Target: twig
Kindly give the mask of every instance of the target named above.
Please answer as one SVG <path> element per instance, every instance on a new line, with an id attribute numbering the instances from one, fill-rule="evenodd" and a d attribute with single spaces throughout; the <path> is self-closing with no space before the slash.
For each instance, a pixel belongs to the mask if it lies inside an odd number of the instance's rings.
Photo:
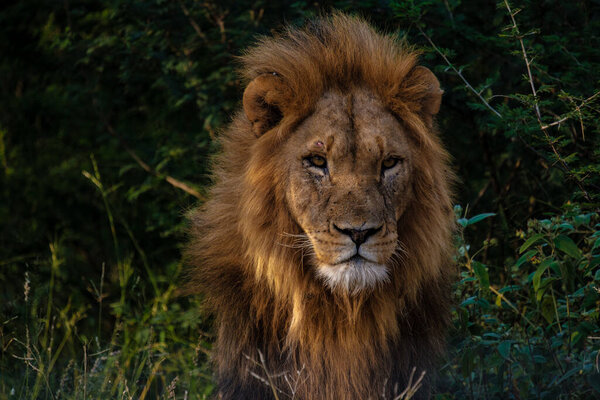
<path id="1" fill-rule="evenodd" d="M 260 363 L 265 373 L 268 380 L 269 386 L 271 387 L 275 400 L 279 400 L 278 394 L 277 393 L 277 389 L 272 380 L 267 368 L 266 364 L 265 359 L 262 353 L 258 348 L 257 350 L 259 355 L 260 361 Z"/>
<path id="2" fill-rule="evenodd" d="M 221 11 L 220 7 L 216 6 L 213 2 L 208 2 L 204 4 L 206 8 L 210 17 L 213 21 L 218 27 L 221 35 L 221 43 L 225 44 L 227 41 L 226 31 L 225 24 L 225 18 L 229 15 L 229 10 Z"/>
<path id="3" fill-rule="evenodd" d="M 490 285 L 489 287 L 490 291 L 497 295 L 503 301 L 514 311 L 518 314 L 531 326 L 535 329 L 539 328 L 530 320 L 525 316 L 524 311 L 522 312 L 511 302 L 505 297 L 503 293 L 500 292 L 492 286 Z"/>
<path id="4" fill-rule="evenodd" d="M 99 114 L 108 132 L 117 139 L 119 143 L 132 158 L 137 162 L 140 167 L 149 173 L 159 178 L 161 178 L 173 186 L 184 191 L 189 194 L 201 200 L 205 198 L 196 190 L 187 184 L 176 179 L 168 175 L 165 175 L 160 173 L 142 160 L 127 144 L 117 133 L 116 131 L 103 115 Z"/>
<path id="5" fill-rule="evenodd" d="M 476 204 L 479 202 L 486 192 L 488 188 L 489 188 L 492 182 L 491 178 L 487 180 L 486 184 L 482 187 L 478 193 L 477 197 L 475 199 L 472 204 L 472 207 L 475 208 Z"/>
<path id="6" fill-rule="evenodd" d="M 145 385 L 138 399 L 140 400 L 144 400 L 149 390 L 153 380 L 157 375 L 161 365 L 165 360 L 167 358 L 163 358 L 159 360 L 158 360 L 153 366 Z"/>
<path id="7" fill-rule="evenodd" d="M 568 115 L 564 117 L 551 123 L 543 125 L 540 129 L 544 130 L 554 126 L 559 125 L 571 118 L 572 118 L 572 115 Z M 600 90 L 593 95 L 582 101 L 579 105 L 575 106 L 575 111 L 579 113 L 580 113 L 580 109 L 586 105 L 599 95 L 600 95 Z"/>
<path id="8" fill-rule="evenodd" d="M 84 355 L 84 366 L 83 385 L 83 398 L 85 399 L 87 396 L 87 348 L 86 344 L 83 345 Z M 104 270 L 103 268 L 103 272 L 104 274 Z M 101 322 L 99 319 L 99 323 Z"/>
<path id="9" fill-rule="evenodd" d="M 193 28 L 199 37 L 205 41 L 206 41 L 206 37 L 196 22 L 191 15 L 191 14 L 188 9 L 182 1 L 179 1 L 179 4 L 182 11 L 186 17 L 187 17 L 190 24 Z"/>
<path id="10" fill-rule="evenodd" d="M 408 381 L 407 386 L 404 391 L 394 398 L 394 400 L 410 400 L 414 395 L 420 388 L 423 380 L 426 374 L 425 370 L 422 371 L 418 379 L 413 383 L 414 375 L 416 371 L 416 367 L 413 367 Z"/>
<path id="11" fill-rule="evenodd" d="M 534 96 L 535 108 L 537 118 L 541 127 L 542 125 L 542 119 L 541 114 L 539 109 L 537 92 L 535 86 L 530 66 L 531 64 L 529 59 L 524 45 L 523 36 L 521 35 L 515 20 L 514 16 L 517 13 L 513 13 L 509 5 L 507 0 L 504 0 L 504 3 L 507 9 L 513 24 L 513 27 L 517 35 L 525 62 L 532 92 Z"/>
<path id="12" fill-rule="evenodd" d="M 116 132 L 112 126 L 108 124 L 106 126 L 109 133 L 118 139 L 120 144 L 135 161 L 145 170 L 155 176 L 161 178 L 165 179 L 171 185 L 180 189 L 197 198 L 202 200 L 204 197 L 197 191 L 191 187 L 187 184 L 176 179 L 168 175 L 161 174 L 138 157 L 136 153 L 125 143 L 123 139 L 118 136 Z"/>
<path id="13" fill-rule="evenodd" d="M 481 95 L 478 91 L 474 89 L 470 83 L 466 80 L 460 71 L 456 69 L 443 52 L 437 47 L 429 36 L 419 27 L 418 28 L 420 32 L 427 40 L 436 52 L 443 58 L 446 63 L 461 79 L 467 87 L 469 89 L 475 94 L 488 109 L 494 113 L 497 117 L 502 118 L 502 115 L 487 102 Z"/>

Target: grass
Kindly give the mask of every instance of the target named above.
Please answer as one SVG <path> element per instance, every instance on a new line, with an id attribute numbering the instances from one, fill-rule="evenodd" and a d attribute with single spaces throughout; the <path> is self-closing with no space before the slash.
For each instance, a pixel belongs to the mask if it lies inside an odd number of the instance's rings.
<path id="1" fill-rule="evenodd" d="M 199 314 L 199 299 L 179 297 L 177 293 L 182 264 L 178 261 L 162 269 L 150 264 L 143 250 L 124 220 L 115 218 L 109 199 L 110 190 L 104 187 L 96 160 L 92 155 L 92 172 L 83 171 L 83 175 L 97 188 L 102 198 L 114 250 L 114 263 L 103 263 L 98 282 L 82 276 L 85 286 L 69 286 L 69 275 L 77 270 L 68 264 L 67 254 L 71 251 L 64 237 L 50 241 L 47 256 L 38 258 L 22 273 L 22 295 L 0 308 L 0 345 L 0 399 L 89 399 L 104 398 L 127 399 L 205 399 L 212 391 L 211 374 L 207 363 L 211 336 L 203 332 L 204 326 Z M 116 230 L 124 230 L 135 251 L 127 253 Z M 7 260 L 1 264 L 10 266 L 21 260 Z M 166 271 L 158 278 L 153 271 Z"/>
<path id="2" fill-rule="evenodd" d="M 25 272 L 21 308 L 23 312 L 3 321 L 0 330 L 2 353 L 0 368 L 0 399 L 63 399 L 112 398 L 125 399 L 166 398 L 204 399 L 212 391 L 211 376 L 207 363 L 211 336 L 202 332 L 198 315 L 199 303 L 193 299 L 181 299 L 176 296 L 177 281 L 169 282 L 144 304 L 134 308 L 129 300 L 134 295 L 128 291 L 130 281 L 140 280 L 140 276 L 133 272 L 131 258 L 127 258 L 112 267 L 117 268 L 122 289 L 115 302 L 102 306 L 107 294 L 103 292 L 103 281 L 90 283 L 89 287 L 97 301 L 97 305 L 75 304 L 69 299 L 64 305 L 53 300 L 57 287 L 56 276 L 63 263 L 60 242 L 50 243 L 50 256 L 47 262 L 51 272 L 51 278 L 46 287 L 41 283 L 32 283 L 30 271 Z M 96 329 L 85 329 L 85 321 L 93 317 L 90 312 L 93 308 L 99 311 L 93 324 Z M 101 326 L 114 326 L 109 336 L 103 336 Z M 87 336 L 91 330 L 95 334 Z M 109 311 L 103 310 L 108 305 Z"/>

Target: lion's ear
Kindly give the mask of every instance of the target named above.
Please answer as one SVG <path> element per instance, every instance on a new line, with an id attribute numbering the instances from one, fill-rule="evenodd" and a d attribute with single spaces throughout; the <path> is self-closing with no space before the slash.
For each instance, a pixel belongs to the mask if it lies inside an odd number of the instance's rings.
<path id="1" fill-rule="evenodd" d="M 252 124 L 252 129 L 255 135 L 259 137 L 279 123 L 285 114 L 286 107 L 290 100 L 290 95 L 289 90 L 279 75 L 274 74 L 264 74 L 257 77 L 249 83 L 244 92 L 243 99 L 243 105 L 244 111 L 247 117 Z"/>
<path id="2" fill-rule="evenodd" d="M 427 88 L 425 94 L 421 99 L 422 109 L 425 113 L 434 116 L 439 112 L 444 91 L 440 87 L 440 83 L 436 77 L 428 68 L 421 66 L 416 66 L 412 71 L 410 75 L 410 79 L 415 82 L 419 82 Z"/>

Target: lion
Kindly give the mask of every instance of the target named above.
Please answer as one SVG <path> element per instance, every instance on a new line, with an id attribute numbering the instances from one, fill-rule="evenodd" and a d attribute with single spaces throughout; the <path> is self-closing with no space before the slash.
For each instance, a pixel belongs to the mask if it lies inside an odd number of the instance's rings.
<path id="1" fill-rule="evenodd" d="M 429 69 L 417 65 L 418 54 L 402 41 L 378 32 L 361 18 L 336 14 L 314 20 L 302 28 L 289 28 L 277 37 L 263 38 L 241 57 L 242 73 L 248 83 L 243 95 L 243 106 L 221 137 L 222 150 L 213 163 L 214 184 L 206 202 L 190 214 L 191 239 L 185 256 L 191 266 L 190 288 L 203 294 L 207 311 L 215 315 L 216 342 L 213 354 L 219 399 L 392 399 L 406 387 L 412 370 L 427 372 L 415 398 L 430 397 L 437 359 L 443 354 L 445 330 L 449 322 L 453 218 L 452 203 L 453 174 L 449 158 L 437 132 L 435 117 L 440 108 L 442 95 L 439 82 Z"/>

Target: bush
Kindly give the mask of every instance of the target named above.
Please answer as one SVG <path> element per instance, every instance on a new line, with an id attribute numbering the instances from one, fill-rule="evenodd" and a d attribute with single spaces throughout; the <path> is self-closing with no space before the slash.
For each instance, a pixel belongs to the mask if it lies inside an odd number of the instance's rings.
<path id="1" fill-rule="evenodd" d="M 458 241 L 458 264 L 461 270 L 455 293 L 460 302 L 455 308 L 453 342 L 454 351 L 445 368 L 451 398 L 532 398 L 545 399 L 570 398 L 592 398 L 600 394 L 600 374 L 598 368 L 600 353 L 600 330 L 598 325 L 600 290 L 600 216 L 596 213 L 582 213 L 578 207 L 567 207 L 563 214 L 547 219 L 529 221 L 526 229 L 516 231 L 514 242 L 519 245 L 513 256 L 508 256 L 502 265 L 486 265 L 482 260 L 489 249 L 497 244 L 496 240 L 485 240 L 480 248 L 475 251 L 466 243 L 462 231 Z M 465 229 L 490 214 L 457 220 Z M 462 215 L 462 209 L 457 206 L 456 212 Z"/>

